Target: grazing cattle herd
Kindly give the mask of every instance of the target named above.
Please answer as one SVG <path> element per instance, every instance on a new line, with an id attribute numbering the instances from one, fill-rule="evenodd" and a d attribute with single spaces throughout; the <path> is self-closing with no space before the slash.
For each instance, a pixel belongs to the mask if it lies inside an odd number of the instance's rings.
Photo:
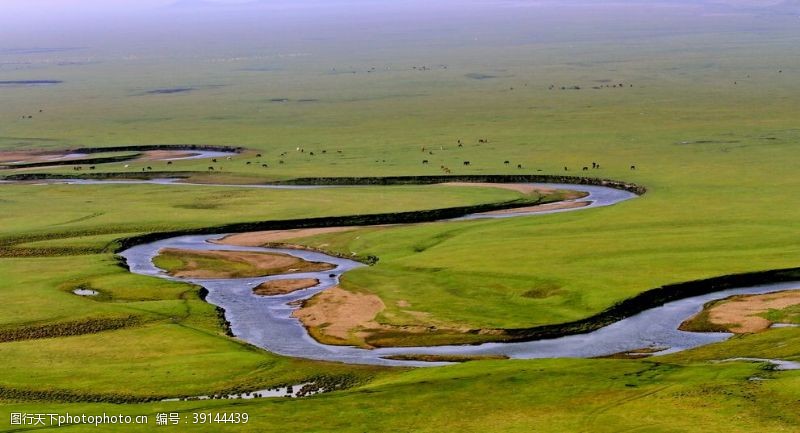
<path id="1" fill-rule="evenodd" d="M 586 171 L 600 169 L 601 165 L 594 160 L 590 165 L 581 166 L 581 171 Z M 305 148 L 297 146 L 296 152 L 310 156 L 316 156 L 314 151 L 305 152 Z M 207 171 L 223 171 L 222 165 L 211 165 L 207 167 Z M 438 168 L 447 175 L 453 171 L 447 166 L 442 163 Z M 426 146 L 420 146 L 421 152 L 432 155 L 436 154 Z M 269 163 L 260 160 L 254 162 L 264 168 L 269 168 Z M 462 160 L 463 167 L 473 167 L 472 160 Z M 480 138 L 476 140 L 477 144 L 485 144 L 490 142 L 485 138 Z M 464 148 L 464 143 L 461 139 L 457 139 L 456 143 L 458 148 Z M 150 171 L 154 170 L 152 166 L 141 167 L 142 172 Z M 421 159 L 422 165 L 430 165 L 431 159 Z M 512 164 L 511 160 L 506 159 L 501 162 L 506 167 Z M 81 171 L 85 167 L 77 165 L 72 167 L 74 171 Z M 220 164 L 220 159 L 216 158 L 211 158 L 211 162 L 215 164 Z M 280 157 L 287 157 L 289 154 L 288 150 L 280 153 Z M 248 160 L 243 163 L 248 166 L 253 165 L 254 161 Z M 263 158 L 263 153 L 256 153 L 254 158 Z M 173 166 L 173 161 L 167 159 L 166 166 Z M 517 162 L 516 169 L 523 169 L 523 164 Z M 388 160 L 382 159 L 374 161 L 377 163 L 386 163 Z M 96 170 L 96 165 L 88 166 L 88 170 Z M 563 171 L 567 172 L 570 171 L 569 166 L 563 166 Z M 324 155 L 328 153 L 326 149 L 323 149 L 318 152 Z M 232 156 L 226 156 L 225 161 L 233 161 Z M 637 165 L 630 165 L 630 170 L 637 170 Z M 442 151 L 446 150 L 445 146 L 440 145 L 438 150 Z M 285 164 L 285 159 L 280 159 L 277 164 Z M 123 168 L 130 168 L 131 164 L 124 164 Z M 335 152 L 340 155 L 344 153 L 341 149 Z M 542 172 L 540 168 L 536 170 Z"/>

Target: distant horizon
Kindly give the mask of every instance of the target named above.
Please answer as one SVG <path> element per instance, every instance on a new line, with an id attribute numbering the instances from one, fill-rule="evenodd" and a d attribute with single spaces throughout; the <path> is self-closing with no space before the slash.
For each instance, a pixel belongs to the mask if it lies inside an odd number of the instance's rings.
<path id="1" fill-rule="evenodd" d="M 5 0 L 0 18 L 0 50 L 34 48 L 107 46 L 122 43 L 171 45 L 180 44 L 180 38 L 209 38 L 216 44 L 229 36 L 228 42 L 236 42 L 241 37 L 313 39 L 318 32 L 327 36 L 379 34 L 388 31 L 405 32 L 415 25 L 435 33 L 447 33 L 449 28 L 461 33 L 480 32 L 494 26 L 504 27 L 502 15 L 507 14 L 510 20 L 521 25 L 537 24 L 525 31 L 536 32 L 545 27 L 558 26 L 561 21 L 565 23 L 583 21 L 618 33 L 636 27 L 639 20 L 626 18 L 633 14 L 653 16 L 680 11 L 690 21 L 702 13 L 737 16 L 768 17 L 780 15 L 792 18 L 800 13 L 796 2 L 780 0 L 607 0 L 603 1 L 577 0 L 447 0 L 441 1 L 337 0 L 121 0 L 112 2 L 101 0 Z M 572 31 L 559 31 L 550 34 L 570 36 Z M 417 37 L 413 31 L 408 37 Z"/>

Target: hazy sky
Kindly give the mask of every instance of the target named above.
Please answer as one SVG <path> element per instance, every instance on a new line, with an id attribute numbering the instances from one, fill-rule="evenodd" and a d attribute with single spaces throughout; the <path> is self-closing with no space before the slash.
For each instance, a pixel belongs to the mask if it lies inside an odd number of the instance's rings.
<path id="1" fill-rule="evenodd" d="M 59 45 L 59 39 L 69 39 L 76 35 L 85 35 L 87 39 L 94 37 L 98 42 L 102 42 L 101 34 L 114 34 L 128 32 L 157 32 L 164 29 L 183 27 L 189 21 L 212 19 L 221 23 L 226 21 L 224 12 L 233 12 L 257 8 L 266 21 L 275 16 L 269 12 L 300 14 L 313 21 L 317 15 L 332 11 L 343 14 L 362 11 L 365 4 L 375 7 L 418 4 L 425 5 L 424 0 L 416 0 L 395 2 L 391 0 L 0 0 L 0 48 L 7 48 L 12 46 Z M 440 3 L 447 3 L 454 0 L 447 0 Z M 426 2 L 434 5 L 438 2 Z"/>
<path id="2" fill-rule="evenodd" d="M 649 20 L 678 9 L 686 11 L 687 22 L 700 15 L 704 5 L 721 3 L 735 11 L 744 6 L 762 10 L 785 0 L 0 0 L 0 50 L 30 47 L 101 47 L 127 41 L 142 46 L 150 44 L 157 48 L 171 42 L 203 44 L 219 43 L 226 38 L 235 42 L 243 38 L 258 40 L 292 37 L 304 39 L 344 37 L 371 38 L 390 33 L 433 40 L 432 33 L 447 34 L 463 33 L 464 38 L 476 39 L 487 31 L 501 32 L 504 28 L 517 26 L 526 35 L 536 32 L 570 37 L 571 33 L 604 26 L 613 30 L 639 29 L 643 16 Z"/>

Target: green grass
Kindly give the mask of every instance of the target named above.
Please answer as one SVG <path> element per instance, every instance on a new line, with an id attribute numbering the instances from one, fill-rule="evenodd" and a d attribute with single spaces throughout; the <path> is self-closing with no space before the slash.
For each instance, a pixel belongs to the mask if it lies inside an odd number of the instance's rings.
<path id="1" fill-rule="evenodd" d="M 344 288 L 376 293 L 384 299 L 388 309 L 381 318 L 396 325 L 411 320 L 396 303 L 402 300 L 410 302 L 409 310 L 426 312 L 443 321 L 477 327 L 522 327 L 573 320 L 587 316 L 644 290 L 665 284 L 733 273 L 795 266 L 796 232 L 786 229 L 797 216 L 793 207 L 771 206 L 767 197 L 783 194 L 784 185 L 773 186 L 765 179 L 761 194 L 744 198 L 741 185 L 711 189 L 702 187 L 663 191 L 656 188 L 641 198 L 609 208 L 579 211 L 574 213 L 490 221 L 427 224 L 421 226 L 363 230 L 323 235 L 304 241 L 311 245 L 326 245 L 336 251 L 356 251 L 381 257 L 376 266 L 351 272 L 344 277 Z M 536 297 L 525 296 L 531 292 L 549 295 Z M 703 212 L 696 212 L 698 202 L 704 204 Z"/>
<path id="2" fill-rule="evenodd" d="M 255 182 L 305 176 L 367 176 L 440 174 L 442 164 L 457 174 L 520 173 L 583 174 L 579 168 L 597 160 L 602 167 L 587 174 L 640 183 L 650 190 L 644 197 L 608 208 L 498 221 L 453 222 L 360 230 L 315 237 L 304 242 L 341 252 L 377 255 L 379 264 L 346 274 L 345 288 L 379 294 L 388 308 L 377 319 L 391 324 L 424 323 L 516 328 L 583 318 L 625 298 L 662 284 L 737 272 L 796 266 L 800 248 L 797 162 L 800 51 L 794 15 L 700 15 L 664 8 L 655 16 L 623 13 L 549 21 L 549 15 L 494 25 L 481 22 L 381 36 L 391 41 L 385 45 L 360 36 L 354 44 L 306 40 L 268 55 L 242 38 L 240 58 L 211 51 L 198 56 L 155 52 L 124 58 L 112 49 L 87 49 L 99 62 L 58 67 L 58 54 L 21 59 L 34 65 L 0 69 L 1 79 L 60 78 L 65 84 L 47 88 L 2 88 L 0 149 L 20 149 L 163 143 L 243 144 L 254 151 L 216 164 L 213 179 Z M 154 413 L 158 411 L 247 410 L 257 431 L 522 431 L 787 432 L 797 430 L 800 372 L 768 372 L 760 364 L 712 362 L 738 356 L 798 359 L 797 329 L 772 330 L 653 360 L 569 360 L 483 361 L 409 372 L 285 359 L 224 337 L 215 309 L 199 299 L 195 287 L 127 274 L 109 255 L 114 239 L 135 234 L 247 221 L 435 208 L 515 199 L 516 193 L 491 189 L 426 186 L 277 191 L 185 186 L 121 185 L 0 185 L 0 331 L 130 316 L 138 317 L 137 326 L 76 336 L 0 343 L 0 386 L 17 390 L 148 397 L 294 382 L 316 375 L 354 375 L 364 386 L 302 400 L 215 401 L 124 405 L 5 400 L 0 406 L 0 430 L 8 429 L 8 411 Z M 141 172 L 148 164 L 158 171 L 207 171 L 209 160 L 99 165 L 96 172 Z M 190 84 L 199 90 L 185 94 L 140 96 L 143 90 Z M 365 69 L 391 63 L 391 72 L 331 75 L 331 67 Z M 634 88 L 592 90 L 598 80 L 623 81 Z M 181 431 L 238 431 L 232 426 L 181 426 Z M 98 298 L 81 298 L 69 292 L 80 285 L 100 291 Z M 448 64 L 448 68 L 421 72 L 409 67 L 420 64 Z M 547 90 L 550 84 L 584 86 L 582 91 Z M 113 426 L 103 431 L 153 431 L 142 428 Z M 275 66 L 271 73 L 245 70 L 255 66 Z M 478 73 L 497 76 L 483 81 L 466 77 Z M 45 109 L 28 122 L 19 116 Z M 50 172 L 73 174 L 68 166 Z"/>
<path id="3" fill-rule="evenodd" d="M 108 395 L 119 394 L 137 397 L 167 397 L 194 396 L 236 388 L 249 390 L 262 389 L 272 385 L 300 383 L 313 376 L 322 374 L 355 373 L 367 378 L 378 368 L 354 368 L 279 357 L 229 339 L 223 338 L 216 332 L 183 323 L 162 323 L 131 329 L 55 339 L 23 341 L 3 344 L 0 352 L 5 368 L 0 387 L 36 391 L 68 390 L 78 395 Z M 130 384 L 121 389 L 120 383 Z"/>
<path id="4" fill-rule="evenodd" d="M 129 406 L 75 404 L 49 406 L 53 412 L 151 414 L 176 411 L 187 414 L 198 411 L 223 412 L 247 412 L 251 420 L 247 427 L 217 426 L 218 430 L 296 431 L 319 432 L 407 431 L 424 432 L 452 431 L 551 432 L 577 431 L 612 432 L 635 430 L 664 432 L 703 431 L 707 432 L 792 431 L 800 421 L 796 416 L 798 372 L 769 373 L 756 363 L 731 363 L 695 366 L 653 363 L 645 361 L 591 360 L 539 360 L 535 361 L 483 361 L 436 369 L 422 369 L 377 380 L 366 386 L 349 391 L 302 400 L 230 401 L 163 403 Z M 23 403 L 4 406 L 3 412 L 31 410 L 37 406 Z M 131 426 L 107 426 L 103 431 L 151 431 L 146 428 Z M 206 431 L 210 426 L 183 425 L 164 430 Z M 770 377 L 766 382 L 748 381 L 751 376 Z M 80 425 L 58 430 L 81 431 Z M 359 414 L 357 423 L 352 422 L 355 414 Z"/>
<path id="5" fill-rule="evenodd" d="M 108 234 L 115 233 L 124 234 L 216 225 L 239 221 L 243 222 L 299 218 L 319 216 L 373 213 L 401 210 L 415 210 L 505 201 L 519 198 L 520 194 L 511 191 L 489 188 L 426 186 L 401 186 L 384 188 L 366 187 L 319 189 L 296 191 L 202 186 L 112 185 L 11 185 L 3 187 L 3 195 L 0 204 L 0 223 L 3 227 L 0 239 L 4 243 L 26 243 L 81 236 L 81 240 L 68 241 L 64 245 L 93 245 L 102 247 L 112 239 Z M 51 241 L 47 246 L 59 245 Z"/>
<path id="6" fill-rule="evenodd" d="M 53 324 L 56 332 L 48 338 L 25 339 L 0 344 L 0 361 L 5 367 L 0 387 L 28 392 L 67 392 L 79 397 L 89 395 L 104 396 L 119 395 L 139 398 L 203 394 L 207 392 L 237 388 L 250 390 L 283 383 L 299 383 L 312 376 L 345 374 L 363 378 L 373 375 L 379 369 L 331 365 L 276 356 L 230 339 L 223 334 L 214 307 L 197 298 L 197 287 L 129 274 L 107 257 L 76 256 L 33 259 L 2 259 L 0 269 L 6 278 L 0 287 L 3 291 L 2 320 L 0 334 Z M 75 322 L 108 320 L 122 317 L 135 317 L 137 322 L 123 329 L 55 338 Z M 78 286 L 99 290 L 98 297 L 80 297 L 69 292 Z M 43 275 L 40 269 L 47 269 L 53 274 Z M 13 313 L 25 310 L 25 315 Z"/>
<path id="7" fill-rule="evenodd" d="M 796 305 L 781 309 L 772 309 L 761 315 L 765 318 L 774 323 L 791 324 L 800 324 L 800 308 Z"/>

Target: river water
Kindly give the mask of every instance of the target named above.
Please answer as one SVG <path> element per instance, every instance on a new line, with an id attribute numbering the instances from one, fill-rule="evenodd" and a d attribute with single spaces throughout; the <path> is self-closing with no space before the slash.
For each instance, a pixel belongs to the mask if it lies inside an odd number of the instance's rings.
<path id="1" fill-rule="evenodd" d="M 234 335 L 243 340 L 272 352 L 289 356 L 349 363 L 418 366 L 441 365 L 436 362 L 389 360 L 385 356 L 407 354 L 457 355 L 503 355 L 513 358 L 593 357 L 652 347 L 668 348 L 658 354 L 670 353 L 727 339 L 731 334 L 683 332 L 677 329 L 681 322 L 700 311 L 705 303 L 734 295 L 772 292 L 799 287 L 795 282 L 736 288 L 675 301 L 645 311 L 592 332 L 545 340 L 514 343 L 487 343 L 476 345 L 461 345 L 369 349 L 321 344 L 310 337 L 300 321 L 290 316 L 295 308 L 287 304 L 306 299 L 337 284 L 342 274 L 364 264 L 318 252 L 280 248 L 244 247 L 216 244 L 208 241 L 221 238 L 224 234 L 175 237 L 133 247 L 121 253 L 134 273 L 193 283 L 205 287 L 209 292 L 207 301 L 224 309 Z M 297 273 L 255 278 L 217 279 L 173 278 L 153 264 L 152 260 L 162 248 L 247 251 L 288 254 L 308 261 L 325 262 L 335 265 L 335 269 L 321 272 Z M 589 196 L 575 200 L 591 202 L 588 206 L 542 212 L 547 213 L 575 211 L 614 204 L 637 197 L 629 192 L 597 186 L 550 184 L 536 184 L 540 186 L 589 192 Z M 313 278 L 320 280 L 318 286 L 284 295 L 267 297 L 253 294 L 252 289 L 266 280 Z M 529 213 L 469 215 L 460 219 L 520 217 L 533 215 Z"/>

